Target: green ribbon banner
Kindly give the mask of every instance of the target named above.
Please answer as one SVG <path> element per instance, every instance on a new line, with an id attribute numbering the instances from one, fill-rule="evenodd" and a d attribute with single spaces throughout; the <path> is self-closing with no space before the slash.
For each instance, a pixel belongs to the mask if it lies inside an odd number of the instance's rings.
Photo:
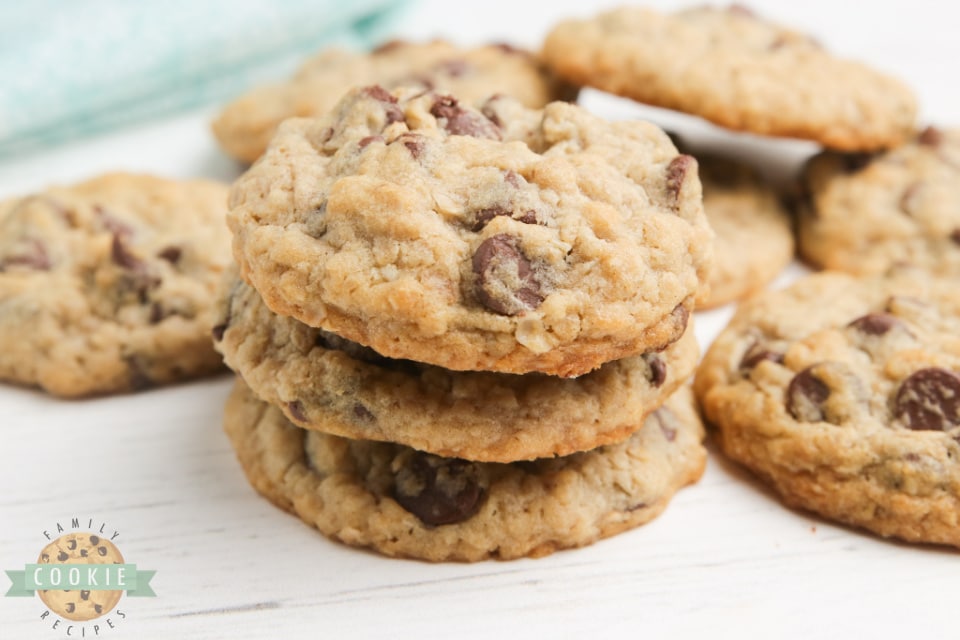
<path id="1" fill-rule="evenodd" d="M 33 595 L 35 590 L 124 590 L 131 597 L 153 597 L 157 596 L 148 583 L 155 576 L 156 570 L 138 570 L 135 564 L 26 564 L 24 571 L 4 570 L 13 583 L 5 597 L 28 597 Z"/>

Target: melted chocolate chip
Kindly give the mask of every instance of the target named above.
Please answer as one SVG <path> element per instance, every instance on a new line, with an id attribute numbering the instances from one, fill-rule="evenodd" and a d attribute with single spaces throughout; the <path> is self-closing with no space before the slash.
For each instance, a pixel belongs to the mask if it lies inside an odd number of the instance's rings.
<path id="1" fill-rule="evenodd" d="M 396 476 L 392 496 L 403 508 L 414 515 L 428 526 L 438 526 L 465 521 L 478 511 L 482 502 L 483 492 L 478 480 L 476 466 L 469 462 L 457 459 L 445 459 L 416 452 Z"/>
<path id="2" fill-rule="evenodd" d="M 114 263 L 123 268 L 131 270 L 140 270 L 144 268 L 144 263 L 141 259 L 131 252 L 126 243 L 126 236 L 118 233 L 114 233 L 111 248 L 111 258 Z"/>
<path id="3" fill-rule="evenodd" d="M 370 422 L 375 420 L 374 414 L 365 406 L 359 403 L 355 403 L 353 407 L 353 413 L 356 418 L 364 422 Z"/>
<path id="4" fill-rule="evenodd" d="M 64 551 L 60 551 L 57 557 L 58 561 L 63 562 L 64 562 L 69 559 L 69 555 L 65 552 Z"/>
<path id="5" fill-rule="evenodd" d="M 453 96 L 438 96 L 436 101 L 429 112 L 440 121 L 442 121 L 442 125 L 450 134 L 497 140 L 502 139 L 497 125 L 483 114 L 470 110 L 462 108 Z"/>
<path id="6" fill-rule="evenodd" d="M 675 318 L 681 330 L 677 333 L 677 337 L 672 341 L 675 342 L 680 338 L 689 322 L 690 310 L 681 303 L 676 306 L 671 312 L 671 316 Z"/>
<path id="7" fill-rule="evenodd" d="M 869 153 L 847 153 L 845 154 L 841 154 L 843 169 L 850 174 L 858 172 L 867 166 L 873 158 L 873 154 Z"/>
<path id="8" fill-rule="evenodd" d="M 160 251 L 156 256 L 174 265 L 178 264 L 182 256 L 182 248 L 175 246 L 168 246 Z"/>
<path id="9" fill-rule="evenodd" d="M 742 372 L 750 371 L 763 361 L 770 361 L 775 363 L 782 364 L 784 360 L 784 354 L 766 348 L 759 343 L 754 343 L 745 353 L 740 362 L 739 369 Z"/>
<path id="10" fill-rule="evenodd" d="M 368 136 L 363 138 L 359 140 L 358 144 L 358 148 L 362 150 L 363 149 L 370 144 L 375 141 L 383 142 L 383 137 L 378 135 L 374 136 Z"/>
<path id="11" fill-rule="evenodd" d="M 514 187 L 519 188 L 523 184 L 524 180 L 521 175 L 516 172 L 512 170 L 505 170 L 504 173 L 504 181 Z"/>
<path id="12" fill-rule="evenodd" d="M 151 304 L 148 320 L 151 325 L 155 325 L 161 322 L 167 315 L 159 302 L 155 302 Z"/>
<path id="13" fill-rule="evenodd" d="M 422 156 L 425 146 L 425 141 L 424 137 L 418 134 L 406 133 L 397 138 L 408 150 L 414 159 L 418 159 Z"/>
<path id="14" fill-rule="evenodd" d="M 532 210 L 523 211 L 519 215 L 514 211 L 502 205 L 495 205 L 495 206 L 483 209 L 476 212 L 473 225 L 471 229 L 476 232 L 481 230 L 494 218 L 500 216 L 510 216 L 520 222 L 527 224 L 538 224 L 536 212 Z"/>
<path id="15" fill-rule="evenodd" d="M 799 421 L 806 422 L 818 422 L 823 420 L 825 416 L 823 405 L 830 394 L 830 390 L 825 383 L 815 377 L 812 371 L 813 367 L 808 367 L 794 376 L 787 388 L 786 397 L 786 407 L 792 416 Z"/>
<path id="16" fill-rule="evenodd" d="M 482 115 L 499 128 L 502 128 L 503 123 L 493 106 L 493 101 L 498 98 L 498 94 L 489 99 L 482 105 L 481 110 Z"/>
<path id="17" fill-rule="evenodd" d="M 647 365 L 649 369 L 646 376 L 654 388 L 659 388 L 667 378 L 667 368 L 665 363 L 661 357 L 654 353 L 645 353 L 641 357 Z"/>
<path id="18" fill-rule="evenodd" d="M 524 311 L 538 307 L 543 301 L 540 283 L 529 259 L 524 255 L 515 237 L 505 234 L 499 234 L 490 237 L 480 244 L 472 258 L 472 268 L 477 277 L 475 289 L 475 294 L 482 305 L 494 312 L 505 315 L 516 315 Z"/>
<path id="19" fill-rule="evenodd" d="M 8 266 L 17 266 L 39 271 L 48 271 L 52 265 L 45 246 L 41 241 L 34 239 L 30 239 L 26 246 L 21 248 L 17 251 L 0 259 L 0 271 L 4 271 Z"/>
<path id="20" fill-rule="evenodd" d="M 307 423 L 308 419 L 303 406 L 302 402 L 298 400 L 287 402 L 287 412 L 296 422 Z"/>
<path id="21" fill-rule="evenodd" d="M 933 126 L 928 126 L 917 135 L 917 142 L 920 144 L 930 146 L 938 146 L 943 143 L 944 137 L 943 132 L 939 129 Z"/>
<path id="22" fill-rule="evenodd" d="M 692 156 L 681 154 L 674 158 L 669 164 L 666 171 L 666 186 L 668 193 L 672 199 L 676 200 L 687 176 L 692 171 L 696 172 L 697 166 L 697 162 Z"/>
<path id="23" fill-rule="evenodd" d="M 214 341 L 221 342 L 228 327 L 228 323 L 224 323 L 215 325 L 212 329 L 211 333 Z"/>
<path id="24" fill-rule="evenodd" d="M 385 113 L 387 125 L 396 122 L 400 122 L 405 120 L 404 114 L 398 105 L 398 99 L 384 88 L 378 85 L 373 85 L 363 88 L 360 94 L 375 99 L 383 105 Z"/>
<path id="25" fill-rule="evenodd" d="M 914 430 L 939 430 L 946 431 L 960 424 L 960 374 L 939 367 L 931 367 L 918 370 L 905 379 L 901 384 L 894 401 L 894 412 L 897 417 L 903 419 L 907 427 Z"/>
<path id="26" fill-rule="evenodd" d="M 880 336 L 885 334 L 895 327 L 902 324 L 900 320 L 890 314 L 882 313 L 869 313 L 850 322 L 847 326 L 869 336 Z"/>

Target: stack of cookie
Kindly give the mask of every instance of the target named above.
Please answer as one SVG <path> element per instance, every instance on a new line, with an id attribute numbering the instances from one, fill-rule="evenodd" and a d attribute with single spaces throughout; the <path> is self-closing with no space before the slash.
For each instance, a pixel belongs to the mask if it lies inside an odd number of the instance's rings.
<path id="1" fill-rule="evenodd" d="M 705 220 L 695 159 L 678 153 L 662 130 L 642 122 L 607 122 L 565 102 L 550 103 L 540 111 L 498 95 L 474 110 L 447 93 L 370 86 L 353 90 L 324 118 L 285 120 L 262 158 L 232 186 L 229 219 L 238 269 L 225 286 L 215 344 L 240 377 L 226 409 L 225 428 L 252 485 L 332 538 L 392 555 L 438 560 L 473 560 L 541 555 L 592 542 L 655 518 L 677 489 L 698 479 L 704 466 L 703 432 L 686 385 L 699 351 L 688 321 L 711 262 L 712 234 Z"/>

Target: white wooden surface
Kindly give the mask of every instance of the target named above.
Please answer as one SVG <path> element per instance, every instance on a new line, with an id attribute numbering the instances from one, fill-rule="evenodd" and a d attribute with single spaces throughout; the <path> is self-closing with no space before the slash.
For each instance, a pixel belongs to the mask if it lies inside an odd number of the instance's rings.
<path id="1" fill-rule="evenodd" d="M 841 638 L 846 636 L 957 638 L 956 604 L 960 591 L 960 558 L 956 552 L 888 542 L 783 508 L 767 490 L 713 451 L 701 483 L 680 493 L 662 517 L 646 526 L 581 550 L 562 552 L 541 560 L 438 565 L 389 559 L 337 545 L 260 499 L 247 485 L 220 428 L 221 410 L 230 382 L 224 377 L 135 395 L 76 402 L 56 401 L 29 390 L 0 387 L 0 569 L 23 568 L 46 542 L 41 533 L 75 517 L 105 522 L 128 561 L 158 572 L 153 583 L 157 598 L 122 598 L 120 608 L 127 616 L 99 635 L 118 638 L 411 637 L 484 637 L 521 630 L 536 637 L 610 637 L 621 631 L 633 637 L 704 637 Z M 924 119 L 949 124 L 959 122 L 957 13 L 946 3 L 928 1 L 856 3 L 818 1 L 799 3 L 754 2 L 757 9 L 811 31 L 831 48 L 869 61 L 910 81 L 921 97 Z M 74 180 L 109 169 L 142 170 L 173 176 L 235 177 L 238 167 L 217 152 L 206 127 L 213 108 L 0 164 L 0 195 L 21 193 L 51 182 Z M 550 7 L 502 1 L 458 3 L 420 1 L 399 24 L 396 35 L 413 38 L 441 35 L 465 42 L 504 38 L 535 46 L 551 23 L 562 15 L 591 13 L 596 7 L 570 0 L 550 2 Z M 0 639 L 65 637 L 64 629 L 39 620 L 44 608 L 37 598 L 0 598 Z M 763 145 L 730 141 L 741 152 L 762 154 L 768 167 L 783 171 L 810 149 L 803 145 Z M 586 105 L 616 118 L 650 114 L 623 102 L 588 93 Z M 698 316 L 698 334 L 704 347 L 729 317 L 730 308 Z M 694 120 L 667 118 L 667 123 L 714 138 L 710 128 Z M 788 281 L 800 270 L 795 265 L 780 281 Z"/>

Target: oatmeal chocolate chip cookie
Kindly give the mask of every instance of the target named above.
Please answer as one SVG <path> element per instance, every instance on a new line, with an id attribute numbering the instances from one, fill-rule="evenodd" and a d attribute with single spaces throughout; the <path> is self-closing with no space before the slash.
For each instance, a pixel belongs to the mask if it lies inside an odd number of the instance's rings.
<path id="1" fill-rule="evenodd" d="M 563 21 L 546 37 L 543 58 L 562 78 L 643 102 L 696 115 L 727 128 L 767 135 L 811 139 L 831 148 L 860 152 L 895 146 L 908 138 L 914 126 L 917 108 L 911 91 L 902 83 L 857 62 L 835 58 L 811 38 L 765 20 L 737 5 L 728 9 L 711 7 L 688 8 L 669 15 L 638 7 L 623 7 L 586 20 Z"/>
<path id="2" fill-rule="evenodd" d="M 786 503 L 818 512 L 826 517 L 908 541 L 960 545 L 960 305 L 956 283 L 907 272 L 861 280 L 839 273 L 812 274 L 785 290 L 761 294 L 742 305 L 728 327 L 711 346 L 696 376 L 695 389 L 709 422 L 718 427 L 721 449 L 772 485 Z"/>
<path id="3" fill-rule="evenodd" d="M 388 357 L 414 360 L 452 369 L 577 376 L 612 360 L 665 347 L 681 335 L 712 256 L 712 233 L 704 217 L 695 159 L 679 154 L 661 129 L 644 122 L 606 122 L 569 103 L 554 102 L 541 111 L 527 109 L 508 97 L 493 98 L 478 112 L 450 96 L 429 92 L 391 93 L 378 86 L 353 90 L 327 118 L 286 120 L 265 156 L 232 186 L 229 222 L 234 234 L 234 252 L 244 278 L 257 289 L 271 310 L 368 346 Z"/>
<path id="4" fill-rule="evenodd" d="M 223 150 L 242 161 L 252 162 L 262 154 L 280 122 L 289 117 L 308 117 L 321 116 L 330 110 L 348 89 L 360 85 L 379 84 L 386 87 L 413 86 L 428 90 L 450 91 L 468 103 L 481 101 L 497 93 L 511 95 L 529 107 L 541 107 L 552 100 L 572 100 L 576 98 L 577 89 L 555 79 L 533 54 L 502 43 L 463 50 L 445 41 L 422 43 L 392 41 L 369 53 L 354 53 L 336 49 L 324 51 L 306 62 L 290 81 L 253 90 L 227 106 L 211 126 Z"/>
<path id="5" fill-rule="evenodd" d="M 688 387 L 681 387 L 665 405 L 647 418 L 642 428 L 622 443 L 564 457 L 506 464 L 473 462 L 429 455 L 398 444 L 352 440 L 294 427 L 276 407 L 261 402 L 239 379 L 226 407 L 225 428 L 251 485 L 276 505 L 294 513 L 329 537 L 353 546 L 370 547 L 386 555 L 435 560 L 471 561 L 543 556 L 560 549 L 583 546 L 650 521 L 662 512 L 675 491 L 700 479 L 705 463 L 702 427 Z"/>
<path id="6" fill-rule="evenodd" d="M 745 298 L 768 284 L 790 263 L 794 254 L 794 240 L 791 218 L 777 191 L 749 166 L 733 160 L 712 156 L 698 155 L 699 173 L 703 189 L 703 203 L 708 220 L 716 235 L 714 251 L 715 259 L 709 282 L 709 295 L 704 299 L 697 299 L 697 309 L 707 309 Z"/>
<path id="7" fill-rule="evenodd" d="M 124 559 L 118 548 L 107 539 L 92 533 L 72 533 L 61 536 L 43 548 L 36 564 L 124 564 Z M 64 618 L 74 621 L 87 621 L 106 615 L 116 606 L 123 594 L 122 590 L 51 590 L 38 590 L 41 601 L 54 613 Z"/>
<path id="8" fill-rule="evenodd" d="M 279 407 L 293 424 L 350 438 L 395 442 L 443 456 L 498 462 L 564 455 L 623 440 L 639 427 L 641 418 L 655 409 L 692 374 L 700 352 L 691 327 L 678 342 L 661 351 L 620 359 L 573 380 L 539 374 L 516 375 L 481 372 L 456 372 L 406 360 L 393 360 L 332 334 L 271 313 L 253 288 L 236 279 L 221 307 L 214 334 L 225 360 L 260 398 Z"/>
<path id="9" fill-rule="evenodd" d="M 818 266 L 862 275 L 883 273 L 892 266 L 909 265 L 944 274 L 960 275 L 960 130 L 945 130 L 929 127 L 918 134 L 913 141 L 899 148 L 874 156 L 823 153 L 810 160 L 805 170 L 804 181 L 806 199 L 799 210 L 799 249 L 804 258 Z"/>
<path id="10" fill-rule="evenodd" d="M 230 236 L 225 223 L 227 187 L 207 181 L 178 182 L 149 176 L 109 174 L 69 187 L 53 187 L 41 193 L 0 202 L 0 380 L 39 386 L 52 394 L 69 397 L 134 390 L 217 371 L 223 366 L 209 339 L 215 293 L 222 271 L 230 261 Z"/>

